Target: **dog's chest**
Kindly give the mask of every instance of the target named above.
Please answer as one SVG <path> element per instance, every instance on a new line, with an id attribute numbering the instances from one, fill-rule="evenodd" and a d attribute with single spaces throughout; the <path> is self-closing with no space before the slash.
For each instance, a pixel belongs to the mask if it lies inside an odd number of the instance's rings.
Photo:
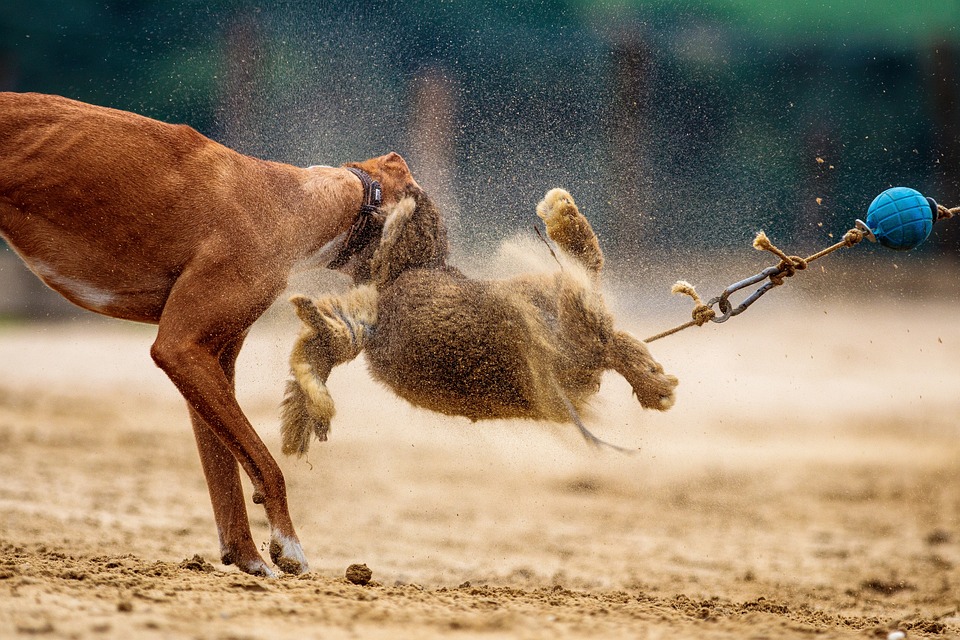
<path id="1" fill-rule="evenodd" d="M 301 273 L 307 271 L 326 267 L 337 255 L 341 246 L 346 238 L 347 232 L 343 232 L 325 244 L 320 248 L 296 262 L 292 269 L 292 273 Z"/>

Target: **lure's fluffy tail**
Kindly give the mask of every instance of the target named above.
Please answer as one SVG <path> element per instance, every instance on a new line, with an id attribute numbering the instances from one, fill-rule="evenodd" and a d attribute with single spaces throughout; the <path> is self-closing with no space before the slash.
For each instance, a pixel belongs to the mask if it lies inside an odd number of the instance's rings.
<path id="1" fill-rule="evenodd" d="M 353 359 L 363 350 L 371 328 L 376 322 L 376 290 L 368 285 L 354 289 L 339 297 L 326 297 L 315 301 L 302 295 L 294 296 L 291 301 L 304 326 L 290 356 L 291 379 L 287 383 L 286 391 L 281 410 L 282 450 L 284 454 L 301 456 L 306 453 L 313 435 L 322 442 L 328 439 L 332 419 L 335 414 L 335 405 L 327 387 L 326 382 L 333 367 Z"/>

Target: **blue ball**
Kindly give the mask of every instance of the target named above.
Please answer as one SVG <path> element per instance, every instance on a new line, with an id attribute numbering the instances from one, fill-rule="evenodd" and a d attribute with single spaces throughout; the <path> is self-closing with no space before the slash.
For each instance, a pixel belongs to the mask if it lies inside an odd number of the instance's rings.
<path id="1" fill-rule="evenodd" d="M 937 210 L 935 203 L 915 190 L 907 187 L 894 187 L 884 191 L 874 199 L 869 207 L 866 220 L 866 225 L 882 245 L 897 250 L 909 250 L 921 244 L 931 233 Z"/>

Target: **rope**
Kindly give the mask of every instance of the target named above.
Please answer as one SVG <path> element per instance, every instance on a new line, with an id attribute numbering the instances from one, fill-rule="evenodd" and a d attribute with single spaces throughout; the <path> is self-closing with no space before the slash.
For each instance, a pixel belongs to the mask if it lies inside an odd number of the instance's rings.
<path id="1" fill-rule="evenodd" d="M 758 232 L 753 242 L 754 248 L 772 253 L 780 259 L 775 271 L 767 277 L 774 287 L 782 285 L 786 278 L 792 277 L 797 271 L 805 270 L 810 263 L 842 248 L 855 246 L 867 236 L 860 228 L 850 228 L 839 242 L 805 258 L 787 255 L 773 244 L 763 231 Z M 671 289 L 671 293 L 688 295 L 694 300 L 695 306 L 692 312 L 692 320 L 647 338 L 645 342 L 649 343 L 679 332 L 693 326 L 700 326 L 716 318 L 716 314 L 711 305 L 720 301 L 721 297 L 715 298 L 708 303 L 704 303 L 691 284 L 685 281 L 678 281 Z M 940 206 L 939 219 L 945 219 L 960 214 L 960 206 L 950 209 Z M 724 296 L 741 288 L 733 285 L 725 291 Z M 750 304 L 764 292 L 761 291 L 745 304 Z M 752 279 L 754 284 L 764 278 Z"/>
<path id="2" fill-rule="evenodd" d="M 937 204 L 938 210 L 937 220 L 944 220 L 952 218 L 956 215 L 960 214 L 960 207 L 948 208 L 942 205 Z"/>
<path id="3" fill-rule="evenodd" d="M 689 296 L 695 301 L 695 307 L 692 313 L 693 318 L 692 322 L 697 326 L 701 326 L 715 317 L 717 315 L 712 308 L 705 304 L 697 293 L 693 285 L 688 282 L 681 280 L 674 284 L 671 290 L 672 294 L 680 294 Z"/>
<path id="4" fill-rule="evenodd" d="M 803 270 L 807 268 L 808 261 L 797 256 L 788 256 L 774 245 L 770 241 L 764 232 L 760 230 L 755 238 L 753 243 L 753 247 L 758 250 L 765 250 L 770 252 L 780 258 L 780 262 L 778 266 L 779 272 L 769 277 L 770 281 L 778 286 L 783 284 L 785 278 L 793 276 L 797 270 Z"/>
<path id="5" fill-rule="evenodd" d="M 644 342 L 652 342 L 693 326 L 701 326 L 709 321 L 722 322 L 740 313 L 772 287 L 783 285 L 786 278 L 792 277 L 798 271 L 805 270 L 810 263 L 842 248 L 851 247 L 861 242 L 869 233 L 859 220 L 858 226 L 848 230 L 839 242 L 805 258 L 787 255 L 773 244 L 763 231 L 758 232 L 753 242 L 754 248 L 772 253 L 780 259 L 779 265 L 764 270 L 754 276 L 727 287 L 722 294 L 706 303 L 702 301 L 692 285 L 685 281 L 678 281 L 672 288 L 672 293 L 688 295 L 693 299 L 695 304 L 690 321 L 647 338 Z M 764 280 L 770 280 L 755 291 L 737 308 L 733 308 L 728 301 L 729 295 L 746 287 L 762 282 Z M 937 204 L 936 220 L 946 220 L 960 215 L 960 206 L 950 208 Z M 711 307 L 719 303 L 722 316 L 718 317 Z"/>
<path id="6" fill-rule="evenodd" d="M 651 342 L 678 332 L 684 329 L 694 326 L 701 326 L 715 317 L 716 313 L 711 307 L 704 303 L 695 290 L 694 286 L 688 282 L 680 280 L 676 282 L 670 291 L 674 294 L 681 294 L 690 296 L 695 301 L 695 307 L 692 313 L 692 320 L 683 324 L 650 337 L 645 340 L 645 342 Z"/>

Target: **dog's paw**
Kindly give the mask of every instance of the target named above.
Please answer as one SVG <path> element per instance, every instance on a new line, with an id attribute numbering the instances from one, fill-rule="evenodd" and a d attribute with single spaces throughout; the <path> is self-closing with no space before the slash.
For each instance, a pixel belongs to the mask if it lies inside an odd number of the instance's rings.
<path id="1" fill-rule="evenodd" d="M 276 567 L 286 574 L 299 575 L 310 570 L 300 542 L 294 537 L 286 536 L 274 531 L 271 536 L 269 551 L 271 559 Z"/>
<path id="2" fill-rule="evenodd" d="M 276 578 L 276 574 L 272 571 L 255 551 L 245 556 L 244 557 L 232 550 L 221 549 L 221 562 L 225 565 L 235 565 L 243 572 L 255 576 L 269 578 Z"/>

